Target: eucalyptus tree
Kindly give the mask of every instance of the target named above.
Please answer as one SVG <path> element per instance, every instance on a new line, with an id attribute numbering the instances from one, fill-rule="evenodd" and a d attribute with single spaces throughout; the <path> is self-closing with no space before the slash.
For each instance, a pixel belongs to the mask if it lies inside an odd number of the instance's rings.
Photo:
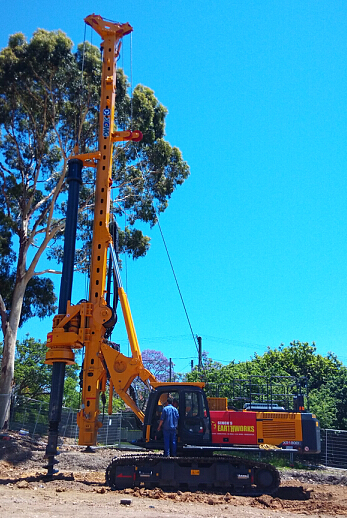
<path id="1" fill-rule="evenodd" d="M 62 259 L 61 241 L 65 225 L 66 193 L 65 176 L 69 159 L 78 145 L 80 154 L 96 149 L 100 93 L 101 56 L 98 48 L 88 43 L 80 44 L 74 53 L 72 41 L 62 32 L 38 29 L 29 41 L 20 33 L 10 36 L 8 44 L 0 53 L 0 224 L 2 237 L 0 241 L 0 312 L 4 346 L 1 366 L 0 387 L 0 427 L 4 425 L 13 376 L 17 330 L 23 321 L 33 315 L 42 317 L 53 313 L 55 298 L 52 281 L 47 277 L 47 273 L 57 273 L 58 264 Z M 172 192 L 189 176 L 189 168 L 179 149 L 170 145 L 165 139 L 165 118 L 168 110 L 159 102 L 150 88 L 138 84 L 130 98 L 128 81 L 123 71 L 119 69 L 117 79 L 117 91 L 115 123 L 120 129 L 130 128 L 142 131 L 144 138 L 140 143 L 128 143 L 114 148 L 114 183 L 113 212 L 116 216 L 127 212 L 127 225 L 119 233 L 119 250 L 137 258 L 145 255 L 150 245 L 150 238 L 135 226 L 140 220 L 154 226 L 159 213 L 165 210 Z M 81 245 L 76 252 L 76 261 L 81 269 L 88 269 L 88 243 L 90 239 L 93 199 L 94 170 L 86 168 L 83 173 L 83 184 L 80 196 L 78 241 Z"/>

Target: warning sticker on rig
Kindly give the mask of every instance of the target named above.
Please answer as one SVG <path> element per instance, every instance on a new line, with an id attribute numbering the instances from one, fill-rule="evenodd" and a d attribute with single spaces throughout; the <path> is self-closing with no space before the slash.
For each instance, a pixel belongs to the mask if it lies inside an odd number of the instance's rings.
<path id="1" fill-rule="evenodd" d="M 191 475 L 196 475 L 194 476 L 199 475 L 200 475 L 200 470 L 191 470 Z"/>

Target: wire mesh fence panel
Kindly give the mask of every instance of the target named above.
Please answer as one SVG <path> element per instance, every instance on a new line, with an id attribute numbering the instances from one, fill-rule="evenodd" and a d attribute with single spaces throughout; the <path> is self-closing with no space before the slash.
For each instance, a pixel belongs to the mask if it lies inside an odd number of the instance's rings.
<path id="1" fill-rule="evenodd" d="M 126 411 L 121 411 L 114 414 L 106 416 L 100 419 L 102 426 L 98 432 L 98 444 L 108 446 L 119 446 L 123 443 L 130 443 L 141 437 L 142 437 L 142 430 L 138 428 L 134 413 Z"/>
<path id="2" fill-rule="evenodd" d="M 321 463 L 328 467 L 335 467 L 340 468 L 347 469 L 347 431 L 343 430 L 326 429 L 321 431 L 321 443 L 322 447 L 321 456 Z"/>
<path id="3" fill-rule="evenodd" d="M 120 445 L 121 441 L 121 436 L 122 416 L 121 412 L 106 416 L 101 421 L 103 425 L 98 432 L 98 444 L 106 446 L 113 445 Z"/>
<path id="4" fill-rule="evenodd" d="M 49 420 L 49 403 L 28 398 L 22 397 L 17 397 L 12 400 L 9 428 L 12 430 L 18 431 L 23 435 L 27 435 L 33 438 L 36 438 L 47 435 Z M 98 445 L 105 446 L 120 446 L 121 442 L 132 442 L 142 436 L 142 431 L 138 428 L 138 424 L 133 413 L 128 411 L 121 411 L 111 415 L 100 416 L 100 422 L 103 424 L 98 433 Z M 60 440 L 63 441 L 67 438 L 72 439 L 77 445 L 78 439 L 77 410 L 63 407 L 62 410 L 59 431 Z"/>
<path id="5" fill-rule="evenodd" d="M 78 436 L 77 415 L 77 411 L 74 409 L 63 408 L 62 412 L 62 416 L 60 426 L 60 434 L 62 438 L 69 438 L 74 439 L 77 443 Z"/>
<path id="6" fill-rule="evenodd" d="M 49 420 L 49 403 L 22 397 L 18 397 L 12 400 L 9 428 L 36 439 L 47 435 Z M 142 436 L 142 431 L 132 411 L 121 411 L 109 416 L 100 417 L 102 425 L 98 433 L 98 444 L 102 446 L 113 446 L 118 447 L 123 443 L 131 443 Z M 347 469 L 347 430 L 323 429 L 321 433 L 321 453 L 317 460 L 320 464 L 327 466 Z M 69 438 L 77 445 L 78 439 L 77 410 L 63 407 L 59 432 L 61 440 Z"/>
<path id="7" fill-rule="evenodd" d="M 28 398 L 22 397 L 15 397 L 12 402 L 10 416 L 10 429 L 19 431 L 22 435 L 28 435 L 34 438 L 47 435 L 49 420 L 49 403 Z M 69 437 L 74 438 L 76 437 L 77 420 L 76 422 L 77 410 L 63 407 L 61 414 L 61 419 L 59 431 L 61 438 Z"/>
<path id="8" fill-rule="evenodd" d="M 9 422 L 10 429 L 20 431 L 21 433 L 29 435 L 33 437 L 47 434 L 49 407 L 49 403 L 22 397 L 17 397 L 12 400 L 10 416 L 10 424 Z"/>

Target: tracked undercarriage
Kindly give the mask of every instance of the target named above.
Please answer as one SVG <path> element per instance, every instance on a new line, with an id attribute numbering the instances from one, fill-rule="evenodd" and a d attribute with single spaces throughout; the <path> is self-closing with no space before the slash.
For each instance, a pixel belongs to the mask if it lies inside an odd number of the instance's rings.
<path id="1" fill-rule="evenodd" d="M 234 494 L 249 496 L 257 496 L 263 494 L 273 494 L 279 486 L 280 478 L 278 471 L 271 465 L 264 463 L 237 457 L 224 455 L 201 457 L 165 457 L 161 455 L 146 454 L 137 456 L 122 454 L 116 456 L 107 467 L 106 474 L 106 482 L 113 490 L 138 487 L 152 488 L 157 487 L 167 490 L 224 490 Z"/>

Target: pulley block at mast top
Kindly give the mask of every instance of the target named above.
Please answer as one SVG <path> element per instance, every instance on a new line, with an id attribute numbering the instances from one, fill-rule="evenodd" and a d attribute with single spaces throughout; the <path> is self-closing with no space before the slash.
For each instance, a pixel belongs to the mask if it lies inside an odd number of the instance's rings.
<path id="1" fill-rule="evenodd" d="M 116 35 L 116 39 L 120 39 L 124 36 L 132 32 L 133 30 L 132 26 L 127 22 L 122 24 L 115 22 L 108 22 L 99 15 L 93 14 L 88 16 L 84 19 L 85 23 L 90 26 L 104 39 L 111 35 Z"/>

